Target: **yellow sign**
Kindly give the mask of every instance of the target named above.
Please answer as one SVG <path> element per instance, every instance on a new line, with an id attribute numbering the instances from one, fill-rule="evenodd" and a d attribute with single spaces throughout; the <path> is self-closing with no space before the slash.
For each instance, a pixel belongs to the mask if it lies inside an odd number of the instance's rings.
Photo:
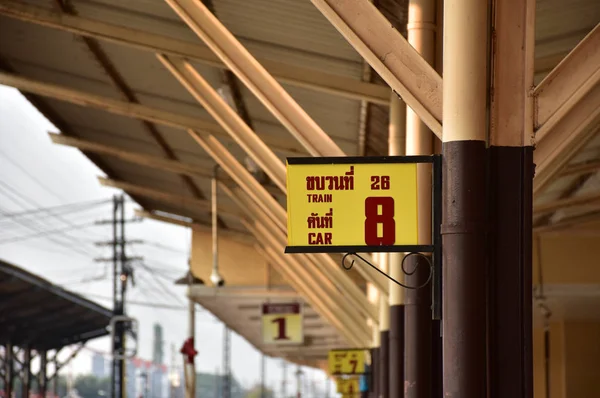
<path id="1" fill-rule="evenodd" d="M 363 349 L 350 349 L 346 350 L 331 350 L 328 354 L 328 359 L 329 373 L 332 375 L 352 375 L 365 373 L 365 367 L 367 356 L 367 350 Z"/>
<path id="2" fill-rule="evenodd" d="M 337 387 L 336 391 L 344 396 L 353 396 L 356 394 L 360 393 L 360 386 L 358 378 L 350 378 L 344 379 L 339 377 L 336 381 L 336 387 Z"/>
<path id="3" fill-rule="evenodd" d="M 277 304 L 267 303 L 262 305 L 262 324 L 263 342 L 266 344 L 299 344 L 303 343 L 303 324 L 302 315 L 299 303 L 287 303 Z"/>
<path id="4" fill-rule="evenodd" d="M 410 157 L 341 158 L 287 158 L 287 179 L 288 253 L 309 252 L 320 252 L 397 251 L 392 248 L 417 245 L 417 163 Z"/>

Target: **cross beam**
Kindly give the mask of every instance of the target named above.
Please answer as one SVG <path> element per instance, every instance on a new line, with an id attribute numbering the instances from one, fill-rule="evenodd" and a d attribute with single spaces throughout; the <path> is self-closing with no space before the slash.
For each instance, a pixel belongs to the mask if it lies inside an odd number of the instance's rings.
<path id="1" fill-rule="evenodd" d="M 156 189 L 142 186 L 122 181 L 119 181 L 102 177 L 97 177 L 102 186 L 120 189 L 133 194 L 147 197 L 151 199 L 177 206 L 183 206 L 204 211 L 210 211 L 211 206 L 211 202 L 207 200 L 199 199 L 188 196 L 175 195 Z M 241 215 L 237 209 L 225 205 L 219 204 L 218 212 L 223 216 L 240 217 Z"/>
<path id="2" fill-rule="evenodd" d="M 3 0 L 0 6 L 0 14 L 14 19 L 80 35 L 129 47 L 162 54 L 184 57 L 197 62 L 222 69 L 227 69 L 226 65 L 209 49 L 196 43 L 180 40 L 150 32 L 112 24 L 79 16 L 63 15 L 53 11 L 12 0 Z M 305 88 L 354 100 L 362 100 L 381 105 L 389 105 L 389 88 L 384 86 L 335 75 L 280 62 L 258 58 L 259 62 L 279 81 L 293 86 Z"/>
<path id="3" fill-rule="evenodd" d="M 320 11 L 372 67 L 441 140 L 442 134 L 442 79 L 439 75 L 377 9 L 369 0 L 311 0 Z"/>
<path id="4" fill-rule="evenodd" d="M 534 155 L 534 160 L 537 166 L 534 184 L 534 194 L 539 193 L 585 144 L 598 131 L 597 126 L 600 121 L 600 64 L 600 24 L 598 24 L 545 78 L 533 91 L 535 108 L 534 115 L 534 123 L 537 145 Z"/>
<path id="5" fill-rule="evenodd" d="M 70 88 L 0 71 L 0 84 L 7 85 L 26 92 L 52 98 L 82 106 L 95 108 L 119 115 L 157 123 L 163 125 L 183 129 L 191 128 L 196 130 L 210 133 L 231 140 L 230 136 L 224 131 L 218 123 L 203 119 L 165 110 L 160 108 L 131 103 Z M 289 139 L 266 134 L 261 136 L 266 144 L 279 151 L 289 154 L 295 154 L 306 153 L 296 145 L 291 145 Z"/>
<path id="6" fill-rule="evenodd" d="M 336 144 L 310 117 L 269 73 L 241 44 L 209 10 L 202 2 L 191 0 L 164 0 L 211 50 L 217 55 L 263 104 L 313 156 L 344 156 L 344 152 Z"/>

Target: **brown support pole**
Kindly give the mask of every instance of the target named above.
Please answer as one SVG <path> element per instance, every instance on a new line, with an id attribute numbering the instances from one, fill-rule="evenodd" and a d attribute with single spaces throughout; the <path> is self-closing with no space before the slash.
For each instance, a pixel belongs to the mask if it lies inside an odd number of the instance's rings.
<path id="1" fill-rule="evenodd" d="M 31 386 L 31 349 L 28 345 L 23 348 L 24 355 L 23 358 L 23 366 L 21 371 L 22 373 L 22 393 L 21 398 L 28 398 Z"/>
<path id="2" fill-rule="evenodd" d="M 371 359 L 371 365 L 370 369 L 371 375 L 370 379 L 372 386 L 369 390 L 370 392 L 369 396 L 373 398 L 379 398 L 379 369 L 380 365 L 379 358 L 380 334 L 378 324 L 376 324 L 371 320 L 367 320 L 372 329 L 372 338 Z M 373 284 L 367 284 L 367 295 L 368 301 L 378 308 L 381 297 L 378 290 Z M 373 253 L 373 259 L 377 265 L 378 264 L 382 253 Z"/>
<path id="3" fill-rule="evenodd" d="M 490 183 L 489 225 L 491 230 L 489 244 L 488 338 L 490 398 L 533 398 L 532 330 L 532 217 L 533 176 L 534 172 L 532 139 L 533 133 L 532 100 L 528 93 L 533 88 L 534 34 L 535 0 L 506 0 L 494 3 L 494 19 L 495 40 L 492 54 L 494 67 L 489 157 Z"/>
<path id="4" fill-rule="evenodd" d="M 379 347 L 375 347 L 371 349 L 371 379 L 374 387 L 370 391 L 370 396 L 373 398 L 378 398 L 379 394 L 379 364 L 380 366 L 379 359 Z"/>
<path id="5" fill-rule="evenodd" d="M 40 360 L 40 366 L 38 382 L 39 384 L 39 393 L 42 398 L 46 397 L 48 378 L 48 368 L 47 370 L 48 363 L 47 352 L 48 351 L 44 350 L 39 352 Z"/>
<path id="6" fill-rule="evenodd" d="M 443 124 L 444 128 L 442 152 L 443 156 L 442 254 L 443 264 L 443 389 L 445 398 L 486 398 L 486 277 L 485 227 L 486 215 L 485 175 L 487 112 L 487 69 L 488 3 L 481 0 L 445 0 L 444 15 L 444 57 Z"/>
<path id="7" fill-rule="evenodd" d="M 389 398 L 389 332 L 390 310 L 389 301 L 384 298 L 386 297 L 381 297 L 379 303 L 380 308 L 379 323 L 380 339 L 379 362 L 379 395 L 377 398 Z M 379 253 L 379 265 L 382 272 L 388 273 L 389 269 L 388 265 L 389 255 L 386 253 Z"/>
<path id="8" fill-rule="evenodd" d="M 5 378 L 4 383 L 4 388 L 6 396 L 10 398 L 12 395 L 12 391 L 14 383 L 14 358 L 13 346 L 10 342 L 5 345 L 5 359 L 4 366 L 5 364 L 4 374 Z"/>
<path id="9" fill-rule="evenodd" d="M 404 312 L 404 289 L 390 281 L 389 289 L 390 293 L 389 297 L 390 311 L 389 340 L 389 398 L 402 398 L 404 395 L 404 360 L 405 356 L 404 347 L 404 323 L 405 317 Z M 406 104 L 394 93 L 392 93 L 390 103 L 389 146 L 389 155 L 394 156 L 405 155 Z M 396 280 L 402 282 L 404 281 L 404 275 L 401 269 L 401 262 L 404 256 L 400 253 L 389 253 L 388 268 L 389 266 L 389 275 Z"/>
<path id="10" fill-rule="evenodd" d="M 405 398 L 431 398 L 431 391 L 432 373 L 431 324 L 431 282 L 421 289 L 410 289 L 406 291 L 405 312 L 405 373 L 404 394 Z M 405 269 L 411 274 L 406 277 L 407 286 L 418 286 L 424 284 L 428 277 L 430 272 L 428 263 L 422 257 L 408 256 L 405 262 Z"/>
<path id="11" fill-rule="evenodd" d="M 405 398 L 430 398 L 432 381 L 431 318 L 431 283 L 420 289 L 410 289 L 406 291 L 405 314 L 405 371 L 404 394 Z M 409 6 L 407 30 L 409 43 L 432 65 L 435 61 L 435 0 L 409 0 Z M 418 193 L 418 244 L 427 245 L 432 244 L 431 233 L 431 193 L 431 164 L 420 164 L 417 171 Z M 407 108 L 406 147 L 406 155 L 431 155 L 433 151 L 433 134 L 412 109 Z M 413 273 L 406 278 L 407 286 L 421 286 L 428 278 L 430 269 L 425 260 L 410 255 L 406 260 L 405 269 Z"/>

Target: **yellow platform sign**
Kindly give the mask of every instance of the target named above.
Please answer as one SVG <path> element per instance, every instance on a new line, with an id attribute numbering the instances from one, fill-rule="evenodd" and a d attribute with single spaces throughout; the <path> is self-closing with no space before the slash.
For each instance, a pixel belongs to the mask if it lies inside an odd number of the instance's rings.
<path id="1" fill-rule="evenodd" d="M 341 393 L 344 397 L 348 396 L 352 397 L 360 393 L 360 386 L 358 378 L 354 377 L 345 379 L 341 378 L 336 379 L 336 392 Z"/>
<path id="2" fill-rule="evenodd" d="M 367 351 L 366 349 L 349 349 L 347 350 L 331 350 L 328 354 L 328 361 L 329 373 L 332 375 L 353 375 L 364 374 L 366 369 Z"/>
<path id="3" fill-rule="evenodd" d="M 263 342 L 266 344 L 299 344 L 303 343 L 303 321 L 300 303 L 265 303 L 262 307 L 262 326 Z"/>
<path id="4" fill-rule="evenodd" d="M 398 251 L 393 248 L 406 247 L 417 245 L 417 163 L 412 161 L 411 157 L 398 157 L 356 158 L 340 157 L 336 158 L 287 158 L 287 169 L 288 246 L 285 251 L 289 253 L 312 252 L 345 252 Z"/>

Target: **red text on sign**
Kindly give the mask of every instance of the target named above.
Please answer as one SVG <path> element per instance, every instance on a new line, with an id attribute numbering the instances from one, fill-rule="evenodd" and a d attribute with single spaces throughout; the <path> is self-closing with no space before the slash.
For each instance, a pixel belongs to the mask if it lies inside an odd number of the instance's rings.
<path id="1" fill-rule="evenodd" d="M 394 200 L 392 197 L 369 197 L 365 199 L 365 216 L 364 229 L 365 243 L 370 246 L 393 245 L 395 242 L 395 231 L 396 231 L 394 215 L 395 215 Z M 379 236 L 378 226 L 382 224 L 382 232 Z"/>
<path id="2" fill-rule="evenodd" d="M 286 320 L 284 317 L 280 317 L 272 320 L 271 322 L 277 324 L 278 330 L 277 337 L 276 335 L 275 340 L 289 340 L 289 338 L 286 334 Z"/>
<path id="3" fill-rule="evenodd" d="M 308 236 L 308 244 L 311 245 L 321 245 L 319 244 L 331 245 L 332 243 L 332 233 L 328 232 L 324 233 L 309 233 Z"/>
<path id="4" fill-rule="evenodd" d="M 390 188 L 390 177 L 388 176 L 371 176 L 371 189 L 374 190 L 389 190 Z"/>

